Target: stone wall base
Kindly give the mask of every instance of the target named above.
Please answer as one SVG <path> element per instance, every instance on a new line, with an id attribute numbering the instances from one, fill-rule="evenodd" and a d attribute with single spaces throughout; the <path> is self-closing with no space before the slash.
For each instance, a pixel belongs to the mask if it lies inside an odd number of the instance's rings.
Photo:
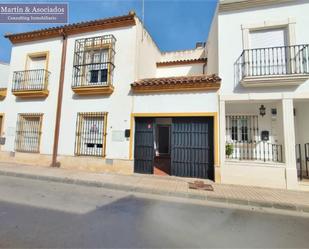
<path id="1" fill-rule="evenodd" d="M 128 175 L 133 174 L 133 160 L 109 159 L 91 157 L 69 156 L 58 156 L 58 162 L 60 162 L 60 167 L 64 168 L 95 172 L 104 172 L 124 174 Z M 46 155 L 34 153 L 8 152 L 0 152 L 0 162 L 16 163 L 35 166 L 48 167 L 51 165 L 52 159 L 52 155 Z"/>

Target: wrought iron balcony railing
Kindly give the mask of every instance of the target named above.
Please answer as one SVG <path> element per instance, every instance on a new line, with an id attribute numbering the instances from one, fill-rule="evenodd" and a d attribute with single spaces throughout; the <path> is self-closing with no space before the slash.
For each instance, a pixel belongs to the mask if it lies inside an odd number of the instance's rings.
<path id="1" fill-rule="evenodd" d="M 73 77 L 72 88 L 75 93 L 82 94 L 101 93 L 111 93 L 113 90 L 112 82 L 112 78 L 114 66 L 111 62 L 106 62 L 102 63 L 92 63 L 79 65 L 75 65 L 73 69 Z"/>
<path id="2" fill-rule="evenodd" d="M 50 72 L 44 69 L 39 69 L 37 70 L 36 70 L 15 71 L 13 75 L 13 82 L 12 91 L 13 93 L 20 92 L 43 91 L 47 91 L 48 82 L 49 78 Z"/>
<path id="3" fill-rule="evenodd" d="M 75 44 L 73 68 L 73 73 L 72 90 L 77 94 L 91 95 L 92 94 L 110 94 L 113 92 L 112 79 L 114 67 L 115 44 L 116 40 L 113 35 L 105 35 L 103 36 L 93 37 L 76 40 Z"/>
<path id="4" fill-rule="evenodd" d="M 240 81 L 247 77 L 271 76 L 290 75 L 300 75 L 309 74 L 309 44 L 303 45 L 297 45 L 289 46 L 275 47 L 252 49 L 247 49 L 243 51 L 241 55 L 236 62 L 236 69 L 238 78 Z"/>
<path id="5" fill-rule="evenodd" d="M 227 156 L 228 159 L 249 160 L 253 160 L 267 162 L 279 162 L 279 163 L 283 162 L 283 151 L 282 145 L 276 144 L 272 144 L 268 142 L 260 141 L 261 142 L 251 141 L 253 142 L 245 141 L 232 141 L 234 142 L 228 144 L 232 147 L 232 151 L 231 155 Z"/>

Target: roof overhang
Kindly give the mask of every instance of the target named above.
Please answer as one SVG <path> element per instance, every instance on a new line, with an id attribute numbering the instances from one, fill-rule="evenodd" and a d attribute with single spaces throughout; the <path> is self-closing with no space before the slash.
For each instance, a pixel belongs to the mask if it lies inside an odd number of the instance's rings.
<path id="1" fill-rule="evenodd" d="M 135 82 L 131 84 L 131 88 L 133 92 L 137 93 L 156 92 L 182 91 L 215 91 L 219 89 L 221 84 L 221 78 L 216 75 L 195 75 L 193 76 L 167 77 L 161 78 L 156 78 L 142 79 Z"/>
<path id="2" fill-rule="evenodd" d="M 229 11 L 240 10 L 250 8 L 267 6 L 285 3 L 292 3 L 296 1 L 294 0 L 221 0 L 219 4 L 219 11 L 222 12 Z"/>
<path id="3" fill-rule="evenodd" d="M 168 61 L 158 62 L 156 63 L 157 67 L 170 66 L 184 65 L 193 64 L 203 64 L 207 63 L 207 58 L 199 58 L 197 59 L 186 59 L 182 60 Z"/>
<path id="4" fill-rule="evenodd" d="M 55 27 L 38 30 L 28 32 L 13 34 L 6 34 L 5 37 L 9 39 L 13 44 L 46 39 L 58 37 L 65 35 L 69 35 L 83 33 L 100 30 L 116 28 L 130 26 L 132 26 L 136 24 L 135 16 L 135 12 L 131 12 L 127 15 L 126 15 L 96 20 L 71 24 Z"/>

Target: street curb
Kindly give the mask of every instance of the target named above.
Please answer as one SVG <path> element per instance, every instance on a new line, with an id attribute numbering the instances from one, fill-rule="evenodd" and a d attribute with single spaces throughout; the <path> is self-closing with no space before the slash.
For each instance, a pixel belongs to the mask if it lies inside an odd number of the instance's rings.
<path id="1" fill-rule="evenodd" d="M 203 195 L 187 192 L 169 192 L 169 191 L 153 189 L 141 187 L 122 184 L 105 183 L 103 182 L 86 180 L 67 178 L 69 177 L 50 176 L 29 174 L 25 173 L 13 172 L 0 170 L 0 175 L 16 177 L 29 179 L 40 180 L 63 183 L 94 187 L 98 187 L 102 188 L 132 192 L 147 194 L 154 194 L 164 196 L 184 198 L 199 200 L 203 200 L 211 202 L 231 204 L 234 204 L 242 206 L 262 208 L 272 208 L 277 210 L 281 210 L 299 212 L 309 213 L 309 205 L 296 205 L 289 203 L 258 201 L 252 201 L 244 199 L 228 198 L 220 196 L 210 195 Z"/>

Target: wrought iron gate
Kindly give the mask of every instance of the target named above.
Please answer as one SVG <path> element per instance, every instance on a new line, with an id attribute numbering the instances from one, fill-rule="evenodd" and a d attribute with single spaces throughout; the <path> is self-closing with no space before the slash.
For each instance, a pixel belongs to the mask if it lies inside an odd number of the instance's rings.
<path id="1" fill-rule="evenodd" d="M 305 143 L 307 144 L 304 144 L 304 158 L 302 155 L 302 148 L 301 144 L 296 144 L 296 152 L 295 150 L 296 156 L 297 170 L 297 174 L 300 180 L 301 180 L 304 178 L 309 178 L 309 143 Z"/>
<path id="2" fill-rule="evenodd" d="M 154 127 L 153 129 L 154 119 L 152 118 L 136 118 L 135 123 L 135 138 L 134 161 L 134 172 L 136 173 L 153 174 L 154 152 Z"/>
<path id="3" fill-rule="evenodd" d="M 196 118 L 173 118 L 172 127 L 172 138 L 171 169 L 172 175 L 186 177 L 194 177 L 199 178 L 214 179 L 214 164 L 213 141 L 213 118 L 200 117 Z"/>

